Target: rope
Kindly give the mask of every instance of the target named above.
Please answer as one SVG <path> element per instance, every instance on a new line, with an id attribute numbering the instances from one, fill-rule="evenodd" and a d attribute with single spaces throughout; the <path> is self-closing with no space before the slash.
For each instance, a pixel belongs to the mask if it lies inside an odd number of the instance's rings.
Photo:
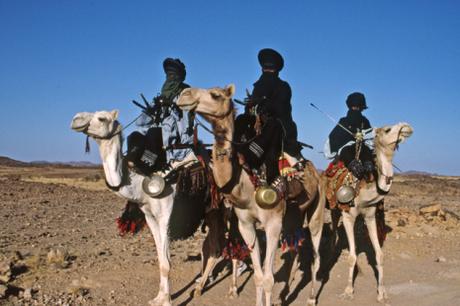
<path id="1" fill-rule="evenodd" d="M 356 141 L 355 142 L 355 159 L 358 160 L 361 152 L 363 140 L 363 134 L 359 131 L 355 136 Z"/>
<path id="2" fill-rule="evenodd" d="M 123 131 L 135 122 L 144 114 L 142 113 L 139 115 L 125 126 L 120 132 L 121 133 Z"/>
<path id="3" fill-rule="evenodd" d="M 241 146 L 249 144 L 252 141 L 257 137 L 257 135 L 244 142 L 239 142 L 227 139 L 226 137 L 223 137 L 223 141 L 224 140 L 234 145 Z M 197 126 L 201 126 L 204 130 L 211 134 L 215 137 L 218 137 L 211 129 L 206 126 L 196 117 L 195 116 L 195 121 Z"/>
<path id="4" fill-rule="evenodd" d="M 105 138 L 101 138 L 94 135 L 91 135 L 87 134 L 85 146 L 85 153 L 88 154 L 90 153 L 90 148 L 89 137 L 91 137 L 95 139 L 108 139 L 112 138 L 121 133 L 130 126 L 138 119 L 142 116 L 142 113 L 139 115 L 125 126 L 121 129 L 119 129 L 113 134 L 109 137 Z"/>

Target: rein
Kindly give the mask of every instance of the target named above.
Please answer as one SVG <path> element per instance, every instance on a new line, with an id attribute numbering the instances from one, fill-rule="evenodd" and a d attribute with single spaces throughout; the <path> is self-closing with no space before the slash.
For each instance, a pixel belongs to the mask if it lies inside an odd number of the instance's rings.
<path id="1" fill-rule="evenodd" d="M 117 121 L 118 123 L 118 125 L 114 133 L 110 134 L 109 135 L 105 137 L 101 137 L 94 135 L 88 134 L 87 132 L 87 135 L 85 147 L 85 153 L 89 153 L 90 152 L 90 148 L 89 137 L 99 140 L 107 140 L 112 138 L 120 134 L 126 129 L 130 126 L 138 119 L 142 116 L 142 113 L 139 115 L 127 124 L 125 127 L 121 128 L 122 125 Z"/>
<path id="2" fill-rule="evenodd" d="M 217 135 L 209 128 L 205 125 L 195 116 L 195 118 L 196 126 L 200 126 L 206 131 L 212 135 L 217 138 L 220 138 L 232 144 L 232 145 L 241 146 L 249 144 L 249 143 L 255 139 L 257 135 L 243 142 L 239 142 L 232 140 L 227 139 L 226 137 L 222 137 L 218 135 Z M 234 107 L 232 102 L 232 107 L 224 114 L 219 116 L 208 113 L 203 113 L 199 115 L 204 115 L 209 116 L 216 119 L 223 119 L 227 117 L 231 114 L 233 114 Z"/>

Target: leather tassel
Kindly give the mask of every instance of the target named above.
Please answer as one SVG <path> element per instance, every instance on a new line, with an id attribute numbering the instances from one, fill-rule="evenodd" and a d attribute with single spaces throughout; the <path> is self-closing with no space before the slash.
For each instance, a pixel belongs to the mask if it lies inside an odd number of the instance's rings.
<path id="1" fill-rule="evenodd" d="M 85 149 L 85 153 L 89 153 L 90 151 L 89 136 L 87 136 L 86 141 Z"/>

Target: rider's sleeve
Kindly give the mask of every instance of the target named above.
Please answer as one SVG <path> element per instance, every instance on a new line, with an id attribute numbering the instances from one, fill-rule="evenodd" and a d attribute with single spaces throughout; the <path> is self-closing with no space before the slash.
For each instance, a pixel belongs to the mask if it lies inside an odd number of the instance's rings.
<path id="1" fill-rule="evenodd" d="M 186 110 L 185 112 L 184 110 L 182 118 L 179 120 L 178 118 L 177 125 L 178 131 L 180 138 L 182 144 L 191 144 L 193 141 L 193 135 L 188 131 L 189 125 L 189 114 Z"/>
<path id="2" fill-rule="evenodd" d="M 136 120 L 136 124 L 139 128 L 139 131 L 143 134 L 145 135 L 148 130 L 153 124 L 153 119 L 148 115 L 144 113 L 142 113 L 140 117 Z"/>
<path id="3" fill-rule="evenodd" d="M 186 130 L 188 126 L 188 118 L 187 113 L 184 112 L 182 118 L 173 110 L 168 118 L 170 118 L 169 123 L 170 123 L 170 127 L 168 139 L 168 145 L 177 144 L 187 144 L 192 142 L 192 137 L 187 135 Z M 191 151 L 191 149 L 177 149 L 168 151 L 168 161 L 174 160 L 175 161 L 180 161 L 184 159 Z"/>
<path id="4" fill-rule="evenodd" d="M 348 133 L 339 125 L 341 125 L 346 127 L 346 120 L 343 118 L 341 118 L 338 125 L 336 125 L 329 135 L 330 148 L 331 152 L 338 152 L 341 147 L 349 141 L 350 141 L 350 137 Z"/>

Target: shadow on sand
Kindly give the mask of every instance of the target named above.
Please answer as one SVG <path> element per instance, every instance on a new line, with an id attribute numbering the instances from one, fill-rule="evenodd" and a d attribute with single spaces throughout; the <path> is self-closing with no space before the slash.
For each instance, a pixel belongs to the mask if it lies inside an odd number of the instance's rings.
<path id="1" fill-rule="evenodd" d="M 312 247 L 310 239 L 306 239 L 306 241 L 299 250 L 299 268 L 296 275 L 300 274 L 300 278 L 296 283 L 295 278 L 290 285 L 287 280 L 291 278 L 290 274 L 294 257 L 294 254 L 288 252 L 282 255 L 283 263 L 281 267 L 275 275 L 275 280 L 286 282 L 280 293 L 280 301 L 282 305 L 288 305 L 294 302 L 298 297 L 300 293 L 311 281 Z M 317 293 L 316 298 L 319 303 L 322 290 L 329 280 L 331 271 L 337 263 L 344 249 L 348 249 L 348 242 L 343 225 L 339 225 L 336 236 L 333 232 L 330 224 L 325 224 L 324 227 L 320 247 L 321 265 L 317 277 L 321 281 L 321 285 Z M 367 234 L 367 229 L 362 217 L 358 217 L 355 224 L 355 233 L 357 249 L 357 255 L 365 253 L 368 262 L 374 271 L 374 275 L 377 281 L 378 272 L 376 268 L 375 253 Z M 353 282 L 355 280 L 359 271 L 357 264 L 354 270 Z M 385 231 L 389 232 L 393 229 L 387 226 Z M 343 287 L 345 288 L 347 284 L 344 282 Z M 306 237 L 309 237 L 308 229 Z"/>

